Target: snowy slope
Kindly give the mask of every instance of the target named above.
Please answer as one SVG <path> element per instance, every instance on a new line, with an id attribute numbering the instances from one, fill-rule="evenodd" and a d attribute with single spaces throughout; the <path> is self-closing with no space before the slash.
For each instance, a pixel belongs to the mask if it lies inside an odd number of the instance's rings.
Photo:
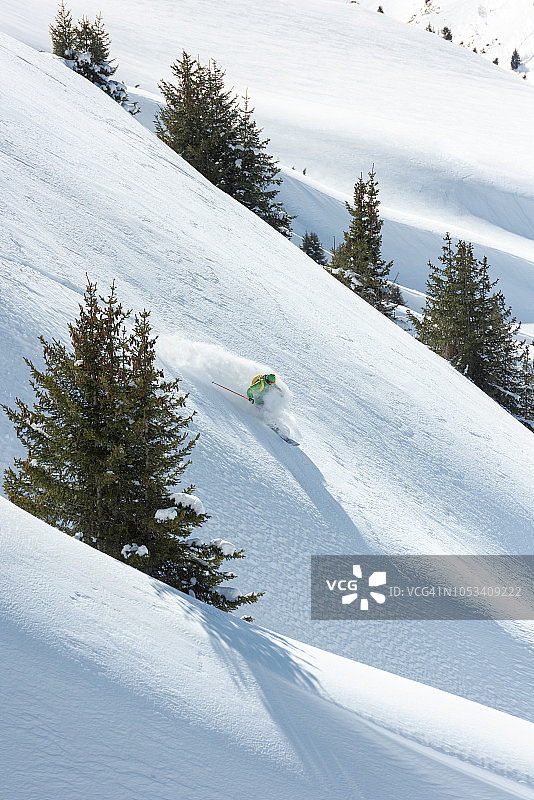
<path id="1" fill-rule="evenodd" d="M 2 629 L 1 685 L 2 689 L 0 794 L 11 800 L 65 800 L 69 798 L 132 800 L 216 800 L 266 798 L 273 800 L 339 800 L 394 796 L 402 800 L 534 798 L 533 724 L 321 651 L 244 623 L 197 602 L 53 529 L 0 499 L 0 617 Z"/>
<path id="2" fill-rule="evenodd" d="M 391 277 L 404 287 L 403 294 L 408 306 L 415 311 L 420 311 L 425 301 L 427 266 L 429 260 L 436 265 L 442 251 L 443 236 L 441 231 L 418 227 L 406 221 L 384 216 L 382 256 L 388 261 L 393 261 Z M 343 239 L 343 231 L 348 230 L 349 216 L 344 201 L 353 202 L 353 198 L 328 189 L 291 170 L 284 170 L 284 179 L 279 195 L 288 211 L 296 217 L 292 225 L 298 247 L 304 232 L 312 230 L 316 232 L 328 253 L 332 250 L 333 238 L 338 245 Z M 499 278 L 499 286 L 519 321 L 523 321 L 521 336 L 534 335 L 533 311 L 534 283 L 534 265 L 525 251 L 524 256 L 514 254 L 514 248 L 500 247 L 490 239 L 484 244 L 475 244 L 474 251 L 477 258 L 487 257 L 493 279 Z M 466 228 L 461 230 L 456 229 L 456 236 L 470 240 L 470 230 Z M 522 239 L 521 248 L 526 243 Z"/>
<path id="3" fill-rule="evenodd" d="M 0 64 L 5 80 L 0 143 L 0 168 L 3 176 L 0 293 L 0 399 L 11 404 L 15 395 L 29 396 L 22 354 L 38 358 L 37 335 L 64 336 L 83 292 L 86 270 L 104 291 L 114 277 L 125 306 L 152 308 L 161 359 L 170 374 L 183 374 L 201 435 L 190 474 L 211 517 L 205 535 L 229 539 L 246 549 L 247 557 L 239 566 L 241 588 L 267 591 L 255 610 L 257 621 L 282 633 L 528 718 L 532 717 L 532 628 L 527 625 L 418 623 L 348 626 L 309 620 L 309 556 L 317 552 L 530 552 L 534 516 L 532 435 L 445 363 L 361 301 L 261 221 L 213 187 L 107 97 L 57 61 L 2 36 Z M 275 370 L 294 393 L 292 412 L 301 436 L 302 448 L 290 448 L 261 423 L 247 403 L 210 385 L 213 379 L 242 391 L 252 376 L 265 367 Z M 0 427 L 2 463 L 9 463 L 16 449 L 12 431 L 4 417 Z"/>
<path id="4" fill-rule="evenodd" d="M 153 0 L 148 14 L 145 0 L 101 0 L 97 3 L 76 0 L 71 5 L 75 15 L 102 12 L 113 39 L 113 53 L 120 63 L 120 77 L 151 93 L 157 93 L 157 82 L 170 77 L 169 66 L 185 48 L 205 61 L 213 57 L 228 70 L 228 81 L 243 93 L 247 87 L 259 120 L 271 140 L 272 151 L 288 169 L 302 172 L 330 198 L 350 199 L 356 178 L 375 162 L 385 218 L 402 227 L 403 243 L 397 252 L 400 283 L 424 291 L 428 259 L 437 259 L 445 231 L 473 241 L 486 251 L 503 290 L 523 323 L 534 324 L 534 167 L 529 136 L 522 133 L 534 128 L 533 86 L 473 53 L 384 14 L 341 0 L 271 0 L 267 6 L 258 0 L 236 0 L 230 4 L 211 0 L 183 0 L 179 3 Z M 38 48 L 49 49 L 48 25 L 56 12 L 56 0 L 3 0 L 0 28 Z M 343 231 L 335 217 L 325 219 L 323 240 L 326 246 Z M 302 216 L 299 224 L 309 228 L 308 207 L 293 192 L 287 204 Z M 501 4 L 510 24 L 523 25 L 522 4 Z M 472 2 L 455 4 L 455 8 L 474 9 Z"/>
<path id="5" fill-rule="evenodd" d="M 491 61 L 498 57 L 500 65 L 509 70 L 512 52 L 517 49 L 527 70 L 534 54 L 534 9 L 531 0 L 436 0 L 431 0 L 427 3 L 422 0 L 386 0 L 382 5 L 384 13 L 415 26 L 431 27 L 439 33 L 445 25 L 452 31 L 454 42 L 471 49 L 476 48 L 477 52 Z M 360 7 L 369 11 L 376 11 L 379 5 L 372 0 L 355 0 Z"/>

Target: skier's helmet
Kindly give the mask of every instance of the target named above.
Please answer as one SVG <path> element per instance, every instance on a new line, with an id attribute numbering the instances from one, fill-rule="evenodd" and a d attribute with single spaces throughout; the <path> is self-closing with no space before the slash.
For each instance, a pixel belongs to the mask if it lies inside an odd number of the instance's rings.
<path id="1" fill-rule="evenodd" d="M 272 384 L 276 383 L 276 375 L 274 374 L 268 374 L 266 377 L 266 379 L 267 383 Z"/>

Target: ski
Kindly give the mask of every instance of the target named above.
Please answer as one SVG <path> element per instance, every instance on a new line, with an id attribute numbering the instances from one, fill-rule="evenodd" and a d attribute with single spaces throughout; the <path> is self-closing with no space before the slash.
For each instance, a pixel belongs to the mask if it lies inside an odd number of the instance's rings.
<path id="1" fill-rule="evenodd" d="M 300 446 L 300 443 L 291 438 L 284 433 L 278 428 L 271 425 L 267 426 L 275 433 L 284 441 L 288 444 L 292 446 Z"/>

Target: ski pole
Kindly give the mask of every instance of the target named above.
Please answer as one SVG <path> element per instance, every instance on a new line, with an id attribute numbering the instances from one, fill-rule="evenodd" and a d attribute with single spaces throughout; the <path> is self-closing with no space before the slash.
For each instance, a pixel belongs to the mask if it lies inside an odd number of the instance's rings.
<path id="1" fill-rule="evenodd" d="M 249 400 L 249 398 L 235 391 L 213 381 L 212 380 L 212 384 L 216 385 L 245 399 Z"/>

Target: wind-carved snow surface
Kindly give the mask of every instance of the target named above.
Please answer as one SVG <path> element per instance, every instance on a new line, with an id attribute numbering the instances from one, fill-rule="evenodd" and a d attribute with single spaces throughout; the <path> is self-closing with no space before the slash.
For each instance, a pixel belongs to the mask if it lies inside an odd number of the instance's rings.
<path id="1" fill-rule="evenodd" d="M 379 798 L 402 800 L 534 800 L 534 724 L 303 644 L 242 621 L 199 602 L 59 532 L 0 498 L 0 595 L 2 712 L 0 716 L 1 763 L 0 795 L 7 800 L 149 800 L 337 800 Z"/>
<path id="2" fill-rule="evenodd" d="M 211 383 L 220 393 L 220 401 L 223 405 L 230 403 L 236 406 L 240 413 L 280 431 L 285 436 L 299 442 L 301 437 L 295 416 L 291 412 L 292 393 L 285 381 L 281 378 L 275 364 L 266 365 L 238 355 L 218 345 L 170 336 L 162 336 L 158 343 L 158 354 L 167 364 L 180 373 L 187 376 L 191 382 L 200 385 Z M 256 375 L 273 373 L 277 376 L 276 385 L 266 395 L 262 406 L 250 403 L 246 396 L 246 391 Z"/>

